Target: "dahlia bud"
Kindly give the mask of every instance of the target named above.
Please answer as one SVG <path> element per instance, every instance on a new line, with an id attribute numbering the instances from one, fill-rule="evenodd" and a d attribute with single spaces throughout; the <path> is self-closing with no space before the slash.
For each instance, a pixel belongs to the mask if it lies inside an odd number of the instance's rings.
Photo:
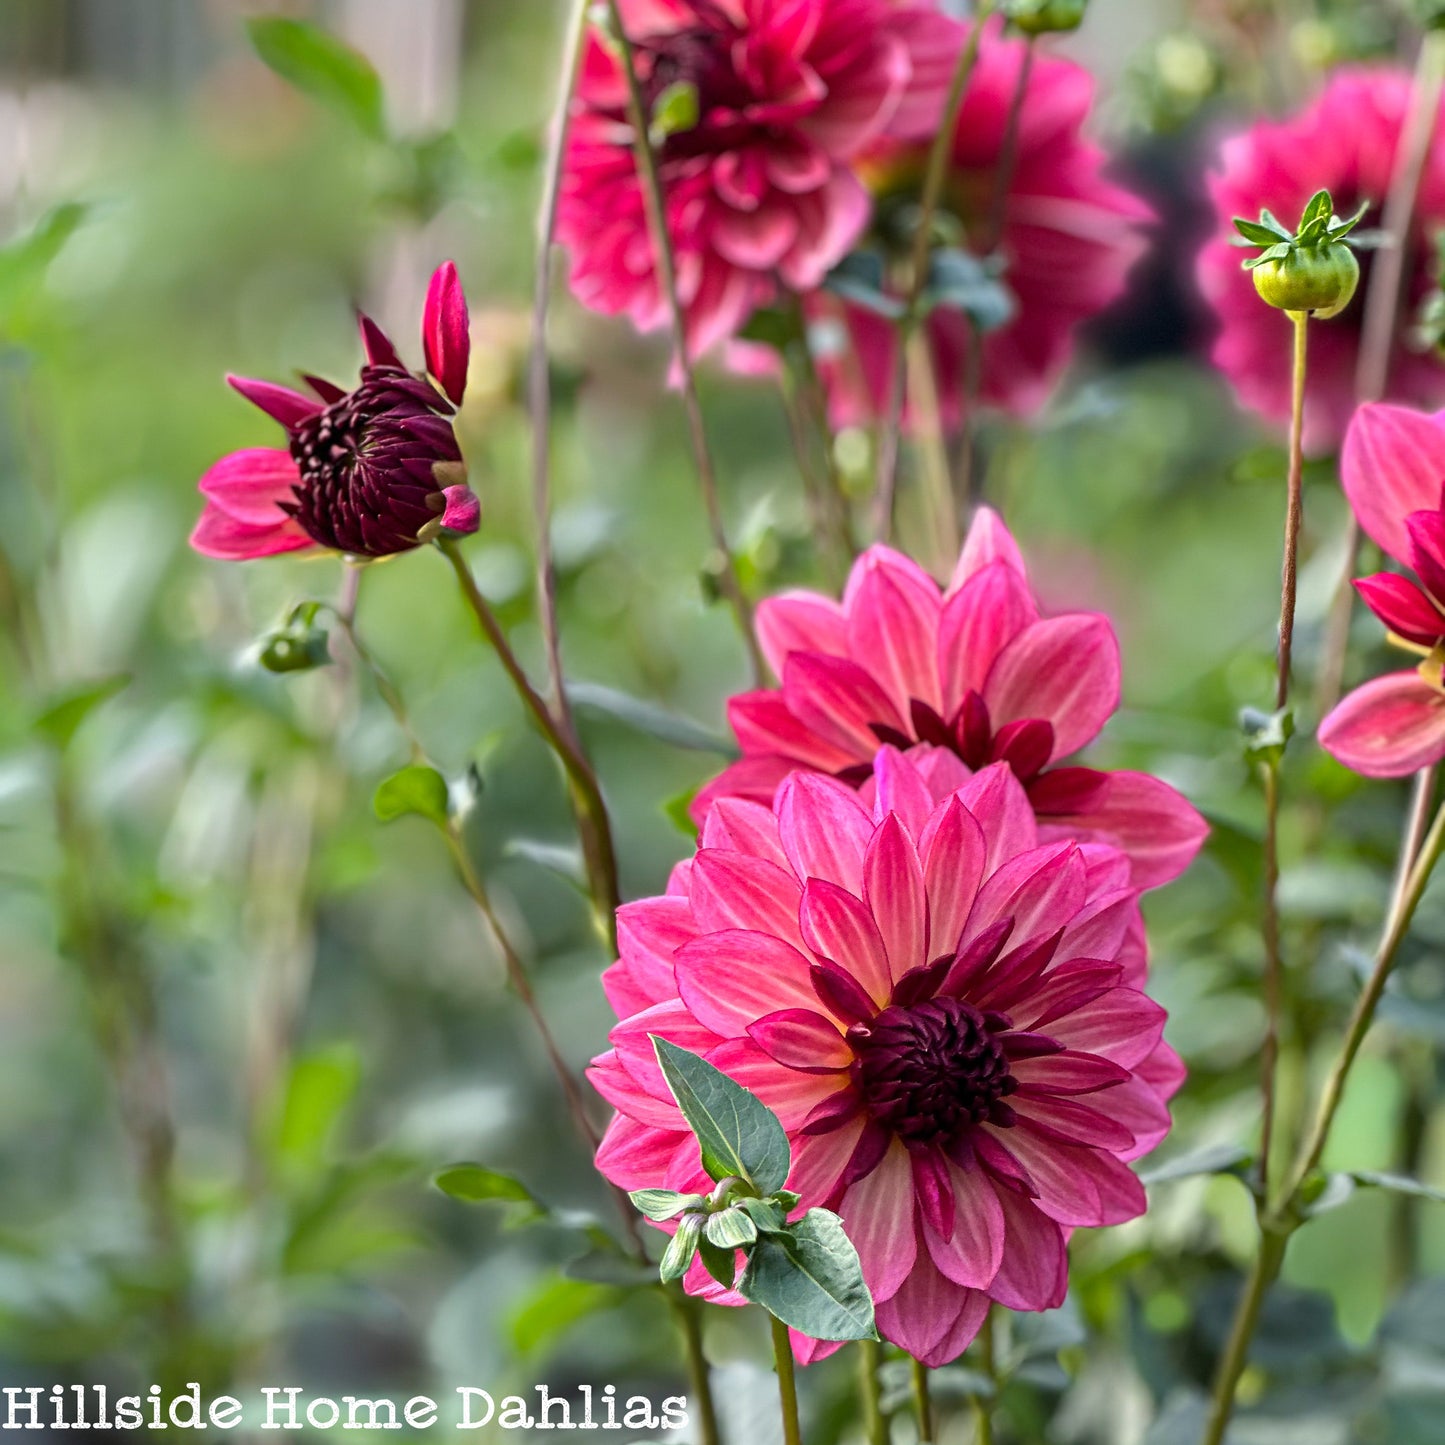
<path id="1" fill-rule="evenodd" d="M 1267 210 L 1262 211 L 1258 223 L 1236 218 L 1234 224 L 1241 238 L 1236 244 L 1265 247 L 1262 253 L 1242 263 L 1252 272 L 1257 293 L 1268 305 L 1288 312 L 1308 314 L 1320 319 L 1329 319 L 1341 313 L 1353 297 L 1359 283 L 1360 266 L 1345 238 L 1364 216 L 1364 206 L 1347 222 L 1335 218 L 1330 192 L 1321 190 L 1307 204 L 1297 231 L 1292 234 Z"/>
<path id="2" fill-rule="evenodd" d="M 1001 11 L 1016 28 L 1028 35 L 1074 31 L 1082 23 L 1088 0 L 1005 0 Z"/>

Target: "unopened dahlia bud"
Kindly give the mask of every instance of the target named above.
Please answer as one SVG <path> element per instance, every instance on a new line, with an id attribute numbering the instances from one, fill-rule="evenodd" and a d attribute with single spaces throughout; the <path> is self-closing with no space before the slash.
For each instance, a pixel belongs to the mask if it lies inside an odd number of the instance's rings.
<path id="1" fill-rule="evenodd" d="M 1035 35 L 1053 32 L 1067 32 L 1077 29 L 1083 21 L 1088 0 L 1005 0 L 1001 11 L 1015 27 L 1026 34 Z"/>
<path id="2" fill-rule="evenodd" d="M 1238 218 L 1233 222 L 1244 246 L 1264 246 L 1262 253 L 1242 263 L 1252 273 L 1256 291 L 1268 305 L 1292 313 L 1310 314 L 1318 319 L 1330 319 L 1343 311 L 1355 294 L 1360 276 L 1359 264 L 1345 238 L 1363 216 L 1365 208 L 1345 222 L 1335 217 L 1330 192 L 1321 190 L 1307 204 L 1297 231 L 1292 234 L 1266 209 L 1256 223 Z"/>

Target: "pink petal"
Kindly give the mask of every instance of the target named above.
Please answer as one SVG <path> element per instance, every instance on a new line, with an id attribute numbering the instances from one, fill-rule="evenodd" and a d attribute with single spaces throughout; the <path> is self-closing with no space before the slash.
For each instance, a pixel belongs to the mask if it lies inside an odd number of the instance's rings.
<path id="1" fill-rule="evenodd" d="M 679 897 L 654 897 L 624 904 L 617 913 L 620 952 L 637 988 L 654 1002 L 677 996 L 674 968 L 674 956 L 677 950 L 700 935 L 687 900 Z"/>
<path id="2" fill-rule="evenodd" d="M 1038 1194 L 1037 1207 L 1060 1224 L 1087 1227 L 1120 1222 L 1144 1212 L 1146 1202 L 1142 1185 L 1127 1167 L 1101 1151 L 1055 1142 L 1036 1133 L 1023 1122 L 1005 1132 L 1006 1147 L 1023 1163 Z"/>
<path id="3" fill-rule="evenodd" d="M 799 1130 L 811 1115 L 841 1089 L 838 1073 L 809 1073 L 782 1066 L 748 1037 L 728 1039 L 707 1052 L 706 1059 L 735 1082 L 756 1094 L 778 1117 L 784 1128 L 791 1133 Z"/>
<path id="4" fill-rule="evenodd" d="M 780 843 L 776 818 L 771 808 L 746 799 L 725 797 L 719 799 L 708 814 L 701 831 L 700 844 L 703 849 L 724 849 L 742 852 L 785 867 L 787 860 Z"/>
<path id="5" fill-rule="evenodd" d="M 939 687 L 938 658 L 939 596 L 937 587 L 917 565 L 884 547 L 871 547 L 853 566 L 844 602 L 849 652 L 854 659 L 866 659 L 869 671 L 883 687 L 902 716 L 908 716 L 910 699 L 919 699 L 937 712 L 942 705 Z"/>
<path id="6" fill-rule="evenodd" d="M 1015 949 L 1063 930 L 1083 905 L 1086 897 L 1085 867 L 1076 844 L 1063 843 L 1043 846 L 1009 861 L 983 883 L 964 936 L 975 937 L 1001 918 L 1011 917 L 1015 924 L 1009 941 Z"/>
<path id="7" fill-rule="evenodd" d="M 1000 867 L 1003 862 L 1037 846 L 1038 834 L 1034 811 L 1022 786 L 1006 764 L 994 764 L 979 772 L 958 791 L 958 798 L 979 823 L 988 844 L 985 871 L 991 873 Z"/>
<path id="8" fill-rule="evenodd" d="M 703 1055 L 720 1042 L 718 1035 L 698 1022 L 679 998 L 652 1006 L 613 1027 L 609 1039 L 622 1065 L 644 1090 L 656 1098 L 666 1100 L 671 1093 L 656 1057 L 652 1036 L 661 1037 L 692 1053 Z"/>
<path id="9" fill-rule="evenodd" d="M 873 775 L 869 781 L 873 788 L 873 815 L 880 822 L 889 813 L 896 813 L 911 836 L 919 837 L 934 811 L 933 794 L 918 767 L 911 758 L 891 746 L 883 746 L 875 756 Z"/>
<path id="10" fill-rule="evenodd" d="M 804 1009 L 787 1009 L 767 1014 L 747 1027 L 748 1036 L 771 1058 L 788 1068 L 808 1073 L 836 1072 L 848 1068 L 854 1053 L 835 1023 L 815 1011 Z"/>
<path id="11" fill-rule="evenodd" d="M 363 313 L 358 313 L 358 324 L 368 365 L 403 369 L 401 360 L 390 340 L 376 322 Z"/>
<path id="12" fill-rule="evenodd" d="M 865 1124 L 861 1116 L 836 1130 L 820 1135 L 806 1135 L 793 1141 L 793 1162 L 787 1186 L 801 1196 L 801 1207 L 835 1207 L 837 1187 L 861 1137 Z"/>
<path id="13" fill-rule="evenodd" d="M 1428 593 L 1435 597 L 1445 596 L 1445 515 L 1435 509 L 1410 514 L 1405 520 L 1410 546 L 1410 563 Z"/>
<path id="14" fill-rule="evenodd" d="M 794 773 L 779 790 L 777 807 L 782 845 L 799 880 L 817 877 L 836 883 L 854 893 L 862 894 L 863 860 L 875 826 L 851 790 L 833 780 L 806 773 Z"/>
<path id="15" fill-rule="evenodd" d="M 445 505 L 441 524 L 446 531 L 461 535 L 471 535 L 479 529 L 481 514 L 481 502 L 466 484 L 460 484 L 443 489 Z"/>
<path id="16" fill-rule="evenodd" d="M 811 985 L 808 961 L 796 949 L 771 935 L 743 930 L 727 930 L 700 938 L 677 951 L 675 967 L 679 994 L 700 1022 L 724 1038 L 741 1037 L 758 1015 L 760 998 L 778 1007 L 808 1008 L 816 1005 L 816 995 Z"/>
<path id="17" fill-rule="evenodd" d="M 762 804 L 770 804 L 780 783 L 799 765 L 777 754 L 761 754 L 742 758 L 728 767 L 711 782 L 701 789 L 689 807 L 689 816 L 696 826 L 702 827 L 719 801 L 731 797 L 753 801 Z"/>
<path id="18" fill-rule="evenodd" d="M 604 1134 L 596 1156 L 597 1169 L 609 1180 L 620 1188 L 630 1190 L 657 1186 L 679 1142 L 679 1135 L 646 1126 L 622 1114 L 614 1115 Z"/>
<path id="19" fill-rule="evenodd" d="M 856 746 L 844 747 L 825 740 L 791 713 L 783 693 L 768 688 L 737 695 L 728 700 L 729 722 L 745 754 L 775 753 L 821 771 L 836 772 L 857 762 Z"/>
<path id="20" fill-rule="evenodd" d="M 832 962 L 857 981 L 880 1008 L 886 1004 L 891 992 L 891 982 L 883 940 L 870 910 L 854 895 L 834 883 L 811 877 L 804 888 L 801 916 L 803 936 L 813 952 Z"/>
<path id="21" fill-rule="evenodd" d="M 959 797 L 951 798 L 930 821 L 921 838 L 922 866 L 929 913 L 932 947 L 937 954 L 949 953 L 958 947 L 984 871 L 987 846 L 981 826 Z"/>
<path id="22" fill-rule="evenodd" d="M 1150 1054 L 1161 1038 L 1166 1015 L 1162 1007 L 1135 989 L 1119 987 L 1108 991 L 1069 1013 L 1050 1020 L 1047 1025 L 1048 1034 L 1071 1050 L 1099 1055 L 1126 1068 L 1132 1068 Z"/>
<path id="23" fill-rule="evenodd" d="M 1367 777 L 1390 778 L 1406 776 L 1445 757 L 1445 698 L 1414 671 L 1388 674 L 1371 680 L 1347 695 L 1320 724 L 1318 737 L 1321 746 L 1345 766 Z"/>
<path id="24" fill-rule="evenodd" d="M 922 867 L 914 844 L 895 814 L 890 813 L 879 826 L 868 848 L 864 866 L 864 897 L 877 922 L 894 980 L 929 961 L 929 919 Z"/>
<path id="25" fill-rule="evenodd" d="M 289 430 L 323 409 L 321 403 L 290 388 L 261 380 L 227 374 L 226 381 L 240 394 Z"/>
<path id="26" fill-rule="evenodd" d="M 1054 758 L 1067 756 L 1094 739 L 1119 703 L 1120 665 L 1117 641 L 1107 617 L 1079 612 L 1041 621 L 1018 635 L 999 656 L 990 672 L 984 695 L 995 730 L 1012 721 L 1039 718 L 1052 724 L 1055 734 Z"/>
<path id="27" fill-rule="evenodd" d="M 1093 1093 L 1124 1084 L 1132 1077 L 1128 1069 L 1096 1055 L 1067 1050 L 1061 1053 L 1013 1061 L 1010 1072 L 1020 1085 L 1020 1093 L 1029 1096 L 1044 1094 L 1076 1095 Z"/>
<path id="28" fill-rule="evenodd" d="M 1445 634 L 1445 618 L 1420 588 L 1406 578 L 1394 573 L 1381 573 L 1355 580 L 1353 585 L 1368 608 L 1388 628 L 1408 640 L 1430 647 Z"/>
<path id="29" fill-rule="evenodd" d="M 1005 1244 L 1000 1268 L 988 1293 L 1006 1308 L 1033 1311 L 1056 1308 L 1062 1305 L 1067 1289 L 1067 1253 L 1062 1229 L 1030 1200 L 1012 1190 L 999 1191 L 999 1198 L 1005 1218 Z"/>
<path id="30" fill-rule="evenodd" d="M 944 716 L 953 716 L 968 690 L 982 691 L 993 663 L 1005 646 L 1039 618 L 1038 610 L 1023 574 L 1001 558 L 975 571 L 959 589 L 951 593 L 944 607 L 938 638 L 938 669 L 942 679 Z"/>
<path id="31" fill-rule="evenodd" d="M 913 1269 L 918 1243 L 914 1220 L 915 1208 L 909 1152 L 900 1141 L 894 1140 L 878 1166 L 846 1191 L 839 1211 L 848 1236 L 859 1253 L 865 1279 L 876 1303 L 893 1297 Z"/>
<path id="32" fill-rule="evenodd" d="M 195 551 L 205 556 L 223 560 L 247 560 L 315 547 L 316 543 L 297 523 L 283 514 L 280 521 L 270 526 L 258 527 L 239 522 L 228 512 L 213 504 L 207 504 L 190 536 L 190 544 Z"/>
<path id="33" fill-rule="evenodd" d="M 843 656 L 847 653 L 845 618 L 841 606 L 832 599 L 813 592 L 794 590 L 762 600 L 755 613 L 755 627 L 759 643 L 772 670 L 781 678 L 787 658 L 792 652 L 818 652 L 826 655 Z"/>
<path id="34" fill-rule="evenodd" d="M 994 561 L 1001 560 L 1023 577 L 1025 573 L 1023 559 L 1016 543 L 998 515 L 993 509 L 982 505 L 975 513 L 948 589 L 950 597 L 980 570 Z"/>
<path id="35" fill-rule="evenodd" d="M 204 473 L 198 483 L 198 490 L 219 509 L 235 521 L 251 528 L 271 528 L 291 520 L 280 508 L 280 504 L 295 501 L 295 488 L 301 484 L 299 471 L 288 450 L 271 448 L 250 448 L 223 456 Z"/>
<path id="36" fill-rule="evenodd" d="M 624 1067 L 615 1052 L 610 1051 L 595 1059 L 585 1072 L 587 1078 L 599 1095 L 620 1112 L 642 1124 L 654 1128 L 675 1132 L 685 1127 L 681 1112 L 670 1095 L 665 1100 L 648 1093 Z"/>
<path id="37" fill-rule="evenodd" d="M 1122 1122 L 1100 1108 L 1069 1098 L 1047 1095 L 1015 1095 L 1011 1101 L 1017 1115 L 1034 1132 L 1058 1141 L 1107 1150 L 1111 1153 L 1125 1155 L 1135 1146 L 1135 1136 Z"/>
<path id="38" fill-rule="evenodd" d="M 957 1359 L 974 1339 L 987 1316 L 990 1302 L 985 1292 L 962 1289 L 949 1281 L 925 1258 L 896 1295 L 876 1310 L 880 1334 L 930 1368 L 938 1368 Z"/>
<path id="39" fill-rule="evenodd" d="M 953 1234 L 947 1240 L 926 1222 L 923 1229 L 925 1242 L 936 1266 L 950 1281 L 968 1288 L 987 1289 L 1000 1269 L 1005 1242 L 1005 1218 L 999 1195 L 982 1169 L 962 1170 L 949 1163 L 948 1168 L 955 1201 Z"/>
<path id="40" fill-rule="evenodd" d="M 880 740 L 872 725 L 878 723 L 898 731 L 905 731 L 904 718 L 886 692 L 864 668 L 850 659 L 795 653 L 788 658 L 784 668 L 783 693 L 790 711 L 806 727 L 857 760 L 871 760 Z"/>
<path id="41" fill-rule="evenodd" d="M 741 853 L 704 849 L 696 855 L 691 876 L 691 893 L 694 917 L 704 932 L 716 932 L 728 929 L 754 930 L 771 934 L 799 948 L 803 947 L 798 922 L 801 888 L 790 870 L 773 863 Z"/>
<path id="42" fill-rule="evenodd" d="M 1404 520 L 1415 511 L 1440 509 L 1445 481 L 1445 426 L 1435 417 L 1390 403 L 1372 403 L 1361 406 L 1355 413 L 1345 437 L 1340 463 L 1342 487 L 1363 530 L 1391 556 L 1409 565 L 1409 540 Z"/>
<path id="43" fill-rule="evenodd" d="M 432 276 L 423 313 L 423 343 L 428 373 L 440 384 L 446 396 L 457 406 L 462 402 L 467 379 L 470 348 L 469 319 L 466 300 L 454 263 L 448 259 Z"/>
<path id="44" fill-rule="evenodd" d="M 1145 890 L 1174 880 L 1190 865 L 1208 835 L 1208 826 L 1196 809 L 1176 790 L 1159 779 L 1136 771 L 1099 773 L 1100 786 L 1092 792 L 1085 807 L 1057 811 L 1049 790 L 1049 772 L 1042 775 L 1028 790 L 1044 836 L 1056 836 L 1049 825 L 1060 825 L 1059 831 L 1075 837 L 1096 837 L 1116 846 L 1129 856 L 1132 885 Z"/>

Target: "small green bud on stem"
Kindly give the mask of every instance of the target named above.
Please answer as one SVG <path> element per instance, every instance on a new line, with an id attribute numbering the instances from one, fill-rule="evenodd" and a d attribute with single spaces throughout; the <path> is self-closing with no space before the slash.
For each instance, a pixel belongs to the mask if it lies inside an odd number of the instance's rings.
<path id="1" fill-rule="evenodd" d="M 1028 35 L 1038 35 L 1053 32 L 1068 32 L 1077 29 L 1083 21 L 1088 0 L 1006 0 L 1000 8 L 1008 20 L 1019 30 Z"/>
<path id="2" fill-rule="evenodd" d="M 1343 311 L 1355 294 L 1360 278 L 1359 263 L 1345 238 L 1364 216 L 1365 206 L 1350 220 L 1342 221 L 1335 217 L 1329 191 L 1317 191 L 1305 208 L 1296 231 L 1292 234 L 1266 209 L 1257 221 L 1234 219 L 1240 245 L 1264 248 L 1242 264 L 1252 272 L 1257 293 L 1268 305 L 1281 310 L 1327 320 Z"/>

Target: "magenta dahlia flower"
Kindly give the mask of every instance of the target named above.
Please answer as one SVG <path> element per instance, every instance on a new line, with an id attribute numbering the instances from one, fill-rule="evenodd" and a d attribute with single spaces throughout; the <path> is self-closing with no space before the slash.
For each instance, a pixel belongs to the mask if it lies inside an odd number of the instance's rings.
<path id="1" fill-rule="evenodd" d="M 1104 843 L 1041 842 L 1031 807 L 1012 771 L 999 763 L 973 775 L 949 752 L 908 755 L 888 747 L 879 752 L 871 807 L 837 779 L 796 772 L 770 807 L 724 797 L 709 813 L 696 857 L 678 866 L 666 896 L 627 904 L 619 911 L 620 957 L 603 978 L 620 1020 L 589 1076 L 617 1111 L 598 1152 L 599 1169 L 621 1188 L 709 1189 L 698 1153 L 655 1060 L 650 1035 L 702 1055 L 775 1110 L 794 1147 L 790 1187 L 802 1206 L 836 1208 L 858 1250 L 883 1336 L 932 1366 L 957 1358 L 975 1334 L 992 1300 L 1019 1311 L 1057 1307 L 1067 1288 L 1067 1231 L 1129 1220 L 1145 1209 L 1144 1189 L 1126 1163 L 1153 1148 L 1171 1127 L 1167 1102 L 1184 1078 L 1180 1060 L 1162 1039 L 1164 1011 L 1141 991 L 1144 958 L 1132 926 L 1138 910 L 1127 858 Z M 735 1303 L 695 1264 L 687 1288 Z M 794 1338 L 805 1361 L 836 1348 Z"/>
<path id="2" fill-rule="evenodd" d="M 948 22 L 932 11 L 887 0 L 623 0 L 621 7 L 649 108 L 680 84 L 692 86 L 696 96 L 696 123 L 661 137 L 658 158 L 690 349 L 696 353 L 733 334 L 754 310 L 776 298 L 780 286 L 799 292 L 813 289 L 846 252 L 867 221 L 869 198 L 848 164 L 893 122 L 910 122 L 936 104 L 948 79 L 930 42 Z M 558 221 L 558 238 L 571 254 L 571 286 L 584 305 L 608 314 L 626 313 L 643 331 L 663 326 L 667 314 L 654 269 L 643 193 L 634 163 L 624 72 L 614 46 L 596 34 L 590 41 L 574 107 Z"/>
<path id="3" fill-rule="evenodd" d="M 1077 327 L 1118 298 L 1145 245 L 1140 226 L 1154 215 L 1142 199 L 1104 178 L 1105 154 L 1083 134 L 1093 101 L 1094 79 L 1080 66 L 1058 57 L 1036 52 L 1025 84 L 1012 172 L 1001 204 L 994 193 L 1027 42 L 1002 36 L 992 23 L 980 48 L 954 133 L 943 211 L 959 226 L 961 247 L 1003 258 L 1002 282 L 1013 301 L 1013 317 L 984 336 L 980 394 L 983 401 L 1015 415 L 1030 415 L 1044 404 L 1072 356 Z M 835 425 L 867 424 L 885 412 L 896 362 L 896 324 L 875 313 L 821 294 L 808 303 L 815 317 L 844 320 L 850 344 L 821 359 Z M 926 159 L 941 116 L 936 110 L 870 147 L 860 167 L 876 204 L 871 237 L 888 253 L 906 253 L 913 243 L 907 225 L 919 202 Z M 945 308 L 934 311 L 927 324 L 941 415 L 946 428 L 957 427 L 964 405 L 971 323 L 961 311 Z M 966 25 L 948 26 L 947 64 L 951 67 L 968 35 Z"/>
<path id="4" fill-rule="evenodd" d="M 1288 423 L 1291 406 L 1290 323 L 1286 315 L 1260 303 L 1250 274 L 1241 269 L 1241 252 L 1230 243 L 1232 217 L 1256 218 L 1264 207 L 1282 217 L 1295 218 L 1316 190 L 1329 189 L 1339 216 L 1352 216 L 1362 203 L 1369 206 L 1362 227 L 1378 226 L 1410 100 L 1412 78 L 1404 69 L 1354 67 L 1336 71 L 1316 98 L 1299 113 L 1282 121 L 1261 121 L 1225 142 L 1209 186 L 1216 216 L 1212 236 L 1197 260 L 1197 280 L 1220 326 L 1211 354 L 1243 405 L 1282 427 Z M 1305 446 L 1317 455 L 1336 447 L 1355 404 L 1357 367 L 1370 255 L 1366 250 L 1359 258 L 1366 273 L 1352 303 L 1339 318 L 1311 330 L 1305 421 Z M 1445 222 L 1445 133 L 1437 126 L 1435 143 L 1428 150 L 1409 236 L 1403 314 L 1407 321 L 1432 285 L 1433 237 Z M 1385 394 L 1393 400 L 1435 406 L 1445 399 L 1445 370 L 1434 357 L 1409 348 L 1403 322 L 1395 340 Z"/>
<path id="5" fill-rule="evenodd" d="M 1137 887 L 1152 887 L 1178 877 L 1197 852 L 1207 831 L 1199 814 L 1172 787 L 1147 774 L 1058 765 L 1094 739 L 1119 703 L 1118 643 L 1107 617 L 1092 612 L 1041 617 L 1015 543 L 997 516 L 985 507 L 977 515 L 949 586 L 943 590 L 912 560 L 884 546 L 872 547 L 855 563 L 841 602 L 806 590 L 786 593 L 762 602 L 755 618 L 762 648 L 782 686 L 738 695 L 729 701 L 729 718 L 744 755 L 699 793 L 692 814 L 700 824 L 717 798 L 737 795 L 768 803 L 782 780 L 796 768 L 826 773 L 856 787 L 870 778 L 879 746 L 942 749 L 975 770 L 1004 761 L 1023 785 L 1047 839 L 1096 839 L 1116 845 L 1130 855 Z"/>
<path id="6" fill-rule="evenodd" d="M 194 549 L 208 556 L 239 561 L 318 546 L 361 557 L 386 556 L 411 549 L 443 530 L 468 534 L 479 526 L 479 503 L 469 488 L 451 420 L 465 390 L 469 352 L 467 307 L 454 265 L 448 261 L 432 277 L 424 312 L 423 343 L 428 376 L 407 371 L 387 336 L 364 314 L 359 321 L 366 358 L 358 387 L 349 392 L 321 378 L 305 376 L 311 395 L 265 381 L 228 376 L 230 385 L 286 429 L 288 448 L 252 448 L 229 454 L 209 469 L 197 484 L 207 503 L 190 539 Z"/>
<path id="7" fill-rule="evenodd" d="M 1354 582 L 1367 607 L 1388 627 L 1392 641 L 1422 659 L 1416 668 L 1373 679 L 1346 696 L 1319 726 L 1319 743 L 1341 763 L 1366 777 L 1401 778 L 1445 757 L 1445 601 L 1445 414 L 1428 415 L 1388 403 L 1361 406 L 1347 431 L 1340 467 L 1344 489 L 1362 529 L 1391 557 L 1413 571 L 1418 581 L 1386 571 Z"/>

